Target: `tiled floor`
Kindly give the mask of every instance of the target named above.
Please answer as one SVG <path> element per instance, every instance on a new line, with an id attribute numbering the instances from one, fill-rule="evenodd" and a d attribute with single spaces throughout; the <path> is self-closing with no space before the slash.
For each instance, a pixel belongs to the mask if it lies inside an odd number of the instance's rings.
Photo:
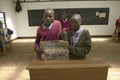
<path id="1" fill-rule="evenodd" d="M 0 80 L 30 80 L 30 78 L 28 70 L 26 68 L 28 64 L 34 56 L 35 55 L 33 46 L 34 44 L 34 39 L 18 39 L 13 41 L 13 49 L 14 47 L 13 51 L 8 51 L 8 53 L 4 56 L 0 56 Z M 92 49 L 89 55 L 90 56 L 94 57 L 98 56 L 102 58 L 108 62 L 111 66 L 108 71 L 108 75 L 107 80 L 120 80 L 120 51 L 119 47 L 120 49 L 120 43 L 117 43 L 111 40 L 111 38 L 92 38 Z"/>

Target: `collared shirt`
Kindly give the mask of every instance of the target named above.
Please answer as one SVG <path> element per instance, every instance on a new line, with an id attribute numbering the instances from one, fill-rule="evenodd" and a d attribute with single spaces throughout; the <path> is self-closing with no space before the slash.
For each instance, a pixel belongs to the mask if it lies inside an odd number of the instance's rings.
<path id="1" fill-rule="evenodd" d="M 70 19 L 69 20 L 68 18 L 64 20 L 60 20 L 62 27 L 62 29 L 66 28 L 66 31 L 69 32 L 71 30 Z"/>
<path id="2" fill-rule="evenodd" d="M 68 18 L 64 19 L 66 20 L 62 20 L 64 23 L 68 21 Z"/>
<path id="3" fill-rule="evenodd" d="M 59 40 L 60 39 L 60 35 L 62 31 L 61 25 L 59 21 L 58 20 L 54 20 L 53 25 L 52 23 L 49 27 L 45 27 L 45 25 L 43 28 L 43 24 L 38 27 L 37 32 L 36 38 L 34 46 L 36 48 L 41 46 L 39 44 L 41 40 L 45 41 L 52 40 Z M 44 27 L 45 29 L 46 30 L 43 29 Z M 50 30 L 49 31 L 49 29 L 50 29 Z"/>
<path id="4" fill-rule="evenodd" d="M 117 19 L 116 22 L 115 26 L 116 25 L 118 27 L 120 27 L 120 19 Z"/>
<path id="5" fill-rule="evenodd" d="M 51 23 L 49 27 L 45 26 L 45 23 L 42 24 L 42 26 L 43 30 L 47 29 L 51 30 L 52 27 L 54 22 L 52 23 Z"/>
<path id="6" fill-rule="evenodd" d="M 82 33 L 83 29 L 83 28 L 80 27 L 73 36 L 72 38 L 73 42 L 73 45 L 71 46 L 75 46 L 79 39 Z"/>

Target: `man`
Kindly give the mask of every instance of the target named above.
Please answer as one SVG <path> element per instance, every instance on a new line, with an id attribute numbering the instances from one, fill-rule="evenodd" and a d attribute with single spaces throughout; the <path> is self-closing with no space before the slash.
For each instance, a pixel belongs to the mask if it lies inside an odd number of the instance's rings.
<path id="1" fill-rule="evenodd" d="M 117 37 L 120 37 L 120 15 L 118 20 L 117 18 L 115 25 L 116 26 L 115 30 L 115 35 L 116 33 Z"/>
<path id="2" fill-rule="evenodd" d="M 81 59 L 85 58 L 88 53 L 90 52 L 91 48 L 91 38 L 88 30 L 86 30 L 81 27 L 81 23 L 82 21 L 81 20 L 81 16 L 78 14 L 74 14 L 71 18 L 70 23 L 71 21 L 71 25 L 72 31 L 68 32 L 62 32 L 61 38 L 65 40 L 68 40 L 69 44 L 68 48 L 69 50 L 70 59 Z"/>
<path id="3" fill-rule="evenodd" d="M 39 27 L 38 26 L 37 33 L 35 43 L 34 48 L 35 46 L 35 52 L 36 52 L 38 57 L 41 57 L 41 55 L 44 51 L 44 50 L 39 44 L 42 39 L 42 41 L 55 40 L 59 40 L 60 38 L 61 30 L 62 32 L 61 23 L 59 21 L 55 20 L 54 19 L 54 10 L 50 8 L 48 8 L 44 10 L 44 15 L 43 13 L 44 21 Z"/>

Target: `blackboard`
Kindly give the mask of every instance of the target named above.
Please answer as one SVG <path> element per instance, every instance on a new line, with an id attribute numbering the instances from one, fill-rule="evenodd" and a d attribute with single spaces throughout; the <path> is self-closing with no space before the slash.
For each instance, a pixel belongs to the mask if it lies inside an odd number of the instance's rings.
<path id="1" fill-rule="evenodd" d="M 81 15 L 82 19 L 82 25 L 107 25 L 108 24 L 109 16 L 109 8 L 67 8 L 63 9 L 54 9 L 55 11 L 55 19 L 60 19 L 60 14 L 62 11 L 66 11 L 68 15 L 69 19 L 73 14 L 77 14 L 76 13 Z M 43 21 L 43 14 L 44 10 L 42 9 L 38 10 L 28 10 L 28 16 L 29 26 L 39 26 Z"/>

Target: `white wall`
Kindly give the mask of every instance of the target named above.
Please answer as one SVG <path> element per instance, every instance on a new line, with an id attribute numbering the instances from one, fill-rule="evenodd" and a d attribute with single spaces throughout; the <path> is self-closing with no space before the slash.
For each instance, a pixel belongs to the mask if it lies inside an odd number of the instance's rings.
<path id="1" fill-rule="evenodd" d="M 6 18 L 6 23 L 8 28 L 14 31 L 14 34 L 12 36 L 13 39 L 17 37 L 17 27 L 16 14 L 14 8 L 14 6 L 12 5 L 14 5 L 12 1 L 13 0 L 0 0 L 0 12 L 5 12 Z"/>
<path id="2" fill-rule="evenodd" d="M 36 26 L 34 27 L 29 27 L 28 21 L 28 17 L 27 10 L 38 9 L 44 9 L 49 7 L 54 9 L 63 8 L 100 8 L 109 7 L 110 9 L 109 20 L 109 24 L 107 25 L 82 25 L 83 28 L 84 26 L 84 28 L 89 30 L 91 35 L 104 35 L 102 36 L 107 35 L 111 35 L 114 31 L 115 27 L 115 23 L 116 19 L 120 16 L 120 1 L 65 1 L 61 2 L 63 1 L 55 2 L 41 2 L 25 3 L 21 3 L 22 7 L 22 11 L 20 13 L 16 13 L 15 10 L 15 3 L 12 3 L 12 0 L 0 0 L 0 11 L 4 11 L 6 14 L 6 18 L 8 27 L 9 27 L 14 30 L 14 36 L 19 37 L 34 37 L 36 36 L 36 32 L 37 28 Z"/>
<path id="3" fill-rule="evenodd" d="M 100 8 L 109 7 L 110 9 L 109 20 L 109 24 L 107 25 L 82 25 L 83 28 L 84 26 L 84 28 L 89 30 L 91 35 L 99 35 L 97 36 L 104 35 L 102 36 L 107 35 L 111 35 L 114 31 L 115 25 L 114 25 L 116 20 L 120 15 L 120 1 L 62 1 L 64 2 L 60 1 L 62 2 L 42 2 L 26 3 L 22 3 L 22 10 L 23 8 L 22 12 L 18 13 L 17 16 L 18 25 L 17 27 L 19 31 L 18 32 L 18 36 L 21 37 L 27 37 L 36 36 L 36 31 L 37 27 L 29 27 L 28 21 L 28 17 L 27 10 L 36 9 L 44 9 L 49 7 L 54 9 L 63 8 Z"/>

